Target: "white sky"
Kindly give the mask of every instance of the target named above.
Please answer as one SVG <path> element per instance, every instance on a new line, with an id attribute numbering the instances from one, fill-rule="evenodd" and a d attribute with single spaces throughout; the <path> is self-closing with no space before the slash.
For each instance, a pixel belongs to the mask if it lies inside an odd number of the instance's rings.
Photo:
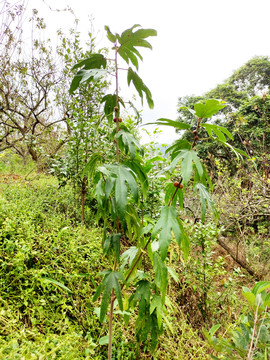
<path id="1" fill-rule="evenodd" d="M 177 119 L 177 101 L 179 96 L 192 95 L 199 95 L 209 90 L 230 76 L 232 72 L 256 55 L 270 55 L 270 24 L 269 20 L 270 8 L 270 0 L 169 0 L 165 1 L 157 0 L 67 0 L 28 0 L 29 7 L 39 9 L 48 26 L 48 32 L 53 34 L 56 28 L 61 28 L 66 31 L 73 26 L 73 19 L 71 15 L 65 12 L 51 12 L 48 7 L 62 9 L 68 5 L 72 8 L 80 21 L 79 30 L 86 34 L 90 28 L 89 17 L 93 18 L 94 29 L 97 34 L 96 47 L 111 46 L 105 35 L 104 25 L 108 25 L 112 32 L 121 32 L 135 24 L 139 24 L 144 28 L 153 28 L 157 30 L 159 36 L 148 39 L 153 46 L 153 50 L 144 51 L 144 61 L 139 68 L 139 74 L 151 91 L 155 104 L 154 110 L 148 110 L 145 102 L 143 114 L 143 122 L 151 122 L 161 117 Z M 173 130 L 167 130 L 157 139 L 162 142 L 171 142 L 175 137 Z"/>

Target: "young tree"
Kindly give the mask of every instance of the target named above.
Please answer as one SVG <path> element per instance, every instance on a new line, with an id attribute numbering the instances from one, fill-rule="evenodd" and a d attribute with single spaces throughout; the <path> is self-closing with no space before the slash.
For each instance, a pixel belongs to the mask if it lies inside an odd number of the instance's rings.
<path id="1" fill-rule="evenodd" d="M 171 163 L 167 170 L 170 175 L 175 168 L 178 168 L 177 181 L 171 181 L 169 175 L 167 182 L 161 184 L 161 190 L 165 189 L 165 204 L 160 208 L 158 221 L 143 217 L 140 204 L 142 198 L 146 199 L 148 194 L 148 173 L 151 161 L 145 162 L 140 144 L 124 123 L 120 114 L 125 103 L 119 93 L 119 57 L 129 65 L 125 70 L 121 65 L 121 70 L 126 72 L 128 85 L 133 84 L 142 101 L 146 98 L 150 109 L 154 105 L 151 92 L 137 73 L 139 62 L 143 58 L 137 48 L 144 47 L 152 49 L 146 38 L 157 35 L 154 29 L 143 29 L 137 24 L 120 34 L 111 32 L 109 27 L 105 27 L 108 39 L 114 44 L 114 62 L 115 92 L 104 96 L 102 100 L 104 104 L 104 113 L 111 126 L 110 133 L 111 143 L 107 146 L 115 149 L 115 158 L 105 162 L 96 152 L 89 160 L 89 176 L 93 178 L 96 185 L 95 193 L 98 204 L 98 213 L 104 222 L 103 252 L 109 258 L 110 268 L 102 273 L 104 277 L 97 289 L 94 300 L 98 299 L 101 294 L 100 320 L 103 322 L 109 307 L 108 359 L 112 359 L 113 316 L 116 300 L 119 307 L 118 313 L 122 314 L 127 324 L 131 315 L 136 313 L 135 333 L 138 344 L 137 351 L 139 356 L 140 346 L 149 344 L 153 353 L 158 343 L 158 337 L 163 331 L 163 318 L 166 312 L 166 291 L 170 274 L 175 275 L 166 264 L 168 252 L 173 239 L 181 246 L 185 259 L 188 254 L 189 241 L 182 221 L 179 216 L 179 212 L 183 211 L 183 200 L 186 189 L 190 186 L 198 193 L 201 203 L 201 220 L 205 220 L 207 206 L 218 216 L 207 189 L 212 187 L 211 180 L 197 154 L 196 147 L 200 139 L 198 135 L 202 127 L 226 146 L 233 148 L 226 142 L 226 137 L 232 138 L 230 132 L 206 121 L 226 106 L 223 102 L 212 100 L 197 104 L 190 110 L 193 115 L 196 126 L 192 133 L 190 125 L 167 119 L 159 119 L 155 124 L 169 126 L 190 132 L 193 136 L 191 141 L 181 140 L 177 142 L 166 151 L 171 154 Z M 71 83 L 70 92 L 76 91 L 81 84 L 98 81 L 107 73 L 109 60 L 100 54 L 92 54 L 92 56 L 78 63 L 74 68 L 79 70 Z"/>

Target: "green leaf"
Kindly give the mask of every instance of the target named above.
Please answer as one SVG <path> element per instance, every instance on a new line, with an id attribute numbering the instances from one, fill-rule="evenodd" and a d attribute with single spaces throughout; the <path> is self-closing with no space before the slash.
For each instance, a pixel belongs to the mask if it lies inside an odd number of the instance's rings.
<path id="1" fill-rule="evenodd" d="M 243 295 L 247 300 L 252 309 L 256 306 L 255 305 L 256 295 L 250 291 L 247 287 L 243 287 Z"/>
<path id="2" fill-rule="evenodd" d="M 175 269 L 171 267 L 167 266 L 169 267 L 167 267 L 169 275 L 173 278 L 176 283 L 179 283 L 179 278 L 177 273 Z"/>
<path id="3" fill-rule="evenodd" d="M 150 29 L 140 29 L 134 32 L 132 31 L 136 28 L 141 26 L 137 24 L 130 28 L 124 31 L 120 37 L 118 34 L 117 38 L 121 46 L 118 49 L 118 53 L 129 65 L 130 60 L 134 66 L 138 69 L 138 59 L 143 60 L 141 55 L 135 47 L 144 47 L 152 49 L 151 44 L 144 39 L 151 36 L 156 36 L 157 34 L 156 30 Z"/>
<path id="4" fill-rule="evenodd" d="M 56 280 L 50 278 L 44 277 L 43 278 L 42 276 L 41 281 L 45 283 L 49 283 L 55 285 L 63 290 L 69 292 L 67 293 L 72 293 L 72 290 L 71 290 L 63 284 Z"/>
<path id="5" fill-rule="evenodd" d="M 108 120 L 112 121 L 114 112 L 114 109 L 117 105 L 117 98 L 116 94 L 107 94 L 101 99 L 101 103 L 105 102 L 104 107 L 104 112 Z M 120 97 L 118 97 L 118 101 L 125 107 L 125 105 L 123 101 Z"/>
<path id="6" fill-rule="evenodd" d="M 115 179 L 114 182 L 115 195 L 116 209 L 118 215 L 119 215 L 120 219 L 124 220 L 128 199 L 128 190 L 127 185 L 129 186 L 130 190 L 135 201 L 138 202 L 138 188 L 137 184 L 135 180 L 135 175 L 131 169 L 126 166 L 116 164 L 118 165 L 107 165 L 101 166 L 97 169 L 105 175 L 111 178 Z"/>
<path id="7" fill-rule="evenodd" d="M 149 281 L 145 280 L 140 280 L 137 284 L 137 288 L 133 296 L 131 296 L 131 301 L 134 305 L 135 306 L 138 301 L 138 300 L 143 299 L 148 303 L 150 302 L 150 287 L 151 285 Z"/>
<path id="8" fill-rule="evenodd" d="M 213 326 L 212 326 L 210 330 L 209 329 L 209 333 L 212 337 L 216 332 L 219 328 L 220 328 L 221 324 L 217 324 Z"/>
<path id="9" fill-rule="evenodd" d="M 130 240 L 134 238 L 137 238 L 141 229 L 141 222 L 135 207 L 134 208 L 134 204 L 128 204 L 126 209 L 125 216 L 125 221 L 123 224 L 125 232 L 126 230 L 126 235 L 128 236 Z"/>
<path id="10" fill-rule="evenodd" d="M 129 185 L 130 189 L 135 201 L 137 202 L 138 200 L 138 187 L 133 175 L 129 169 L 125 167 L 120 165 L 118 168 L 117 177 L 115 183 L 115 188 L 116 208 L 120 218 L 123 219 L 125 215 L 126 206 L 127 204 L 127 184 Z"/>
<path id="11" fill-rule="evenodd" d="M 167 148 L 165 152 L 166 154 L 172 151 L 172 159 L 174 158 L 173 154 L 177 155 L 180 151 L 184 149 L 191 150 L 191 145 L 189 141 L 180 139 L 181 140 L 176 140 L 173 145 L 172 145 L 168 148 Z"/>
<path id="12" fill-rule="evenodd" d="M 107 31 L 107 37 L 112 43 L 116 43 L 117 38 L 116 35 L 113 35 L 110 30 L 109 26 L 105 26 L 105 30 Z"/>
<path id="13" fill-rule="evenodd" d="M 101 204 L 102 204 L 102 199 L 104 196 L 105 195 L 104 190 L 104 182 L 102 178 L 98 181 L 98 182 L 96 186 L 95 192 L 97 199 L 98 203 Z"/>
<path id="14" fill-rule="evenodd" d="M 160 118 L 155 121 L 157 122 L 153 122 L 144 124 L 144 125 L 148 125 L 152 124 L 157 125 L 169 126 L 173 127 L 178 130 L 185 130 L 190 129 L 190 125 L 185 123 L 181 123 L 177 121 L 175 121 L 168 119 L 164 118 Z"/>
<path id="15" fill-rule="evenodd" d="M 195 115 L 199 118 L 210 118 L 214 115 L 220 110 L 225 107 L 226 107 L 226 104 L 222 101 L 221 101 L 214 99 L 210 99 L 203 103 L 198 103 L 194 105 Z"/>
<path id="16" fill-rule="evenodd" d="M 180 227 L 178 222 L 178 218 L 176 208 L 172 206 L 164 206 L 161 210 L 160 218 L 156 224 L 152 232 L 152 238 L 153 240 L 160 231 L 159 240 L 159 247 L 162 261 L 166 258 L 168 249 L 172 238 L 172 231 L 178 243 L 182 242 L 181 241 L 181 232 Z"/>
<path id="17" fill-rule="evenodd" d="M 84 70 L 95 69 L 100 69 L 102 66 L 105 70 L 107 63 L 106 58 L 101 54 L 92 54 L 90 57 L 84 60 L 77 63 L 72 69 L 73 70 L 74 70 L 83 66 Z"/>
<path id="18" fill-rule="evenodd" d="M 141 185 L 142 192 L 145 199 L 147 198 L 147 193 L 149 185 L 149 183 L 147 175 L 147 165 L 146 163 L 144 167 L 143 163 L 142 165 L 140 159 L 136 158 L 131 161 L 128 160 L 124 161 L 124 165 L 125 165 L 132 170 L 135 174 Z"/>
<path id="19" fill-rule="evenodd" d="M 214 132 L 218 139 L 224 142 L 226 142 L 226 138 L 224 135 L 224 134 L 226 135 L 231 139 L 233 139 L 233 137 L 231 133 L 224 127 L 213 124 L 209 124 L 205 123 L 200 125 L 205 128 L 207 131 L 210 137 L 212 137 Z"/>
<path id="20" fill-rule="evenodd" d="M 102 302 L 101 301 L 100 315 L 100 320 L 102 323 L 105 317 L 110 300 L 112 290 L 114 290 L 116 298 L 118 302 L 118 304 L 121 310 L 123 310 L 122 296 L 119 281 L 120 280 L 124 281 L 124 279 L 123 274 L 118 272 L 112 271 L 111 270 L 106 272 L 104 277 L 95 294 L 92 301 L 96 301 L 103 291 Z"/>
<path id="21" fill-rule="evenodd" d="M 265 290 L 270 288 L 270 281 L 261 281 L 256 283 L 252 290 L 252 293 L 256 295 L 260 293 Z"/>
<path id="22" fill-rule="evenodd" d="M 201 183 L 197 183 L 194 188 L 194 190 L 198 190 L 200 195 L 201 207 L 201 220 L 203 221 L 205 220 L 206 210 L 206 205 L 208 205 L 211 210 L 212 210 L 213 214 L 216 219 L 218 218 L 218 214 L 216 209 L 215 208 L 213 200 L 212 200 L 206 187 Z"/>
<path id="23" fill-rule="evenodd" d="M 103 346 L 101 345 L 107 345 L 109 342 L 109 335 L 108 335 L 101 337 L 99 340 L 99 345 Z"/>
<path id="24" fill-rule="evenodd" d="M 238 159 L 242 158 L 242 156 L 244 156 L 248 158 L 250 157 L 243 151 L 237 148 L 236 148 L 230 144 L 226 142 L 219 140 L 221 139 L 215 139 L 219 142 L 225 146 L 230 148 L 231 151 L 235 154 Z"/>
<path id="25" fill-rule="evenodd" d="M 129 66 L 127 78 L 128 84 L 129 86 L 132 81 L 141 99 L 143 105 L 143 94 L 144 92 L 148 103 L 149 108 L 152 109 L 154 106 L 154 104 L 150 90 L 147 87 L 143 82 L 136 72 L 134 72 Z"/>
<path id="26" fill-rule="evenodd" d="M 93 177 L 97 168 L 97 164 L 102 160 L 102 158 L 100 154 L 96 153 L 91 156 L 89 160 L 85 166 L 85 167 L 82 174 L 82 179 L 84 176 L 88 176 L 91 178 Z"/>
<path id="27" fill-rule="evenodd" d="M 203 167 L 197 154 L 194 150 L 183 149 L 178 152 L 174 152 L 172 158 L 174 155 L 174 158 L 170 166 L 170 169 L 174 169 L 177 165 L 180 160 L 182 159 L 181 168 L 181 174 L 183 181 L 184 185 L 188 183 L 191 177 L 193 168 L 193 163 L 196 168 L 200 177 L 202 177 L 204 173 Z"/>
<path id="28" fill-rule="evenodd" d="M 125 151 L 126 154 L 130 153 L 131 158 L 134 159 L 136 154 L 136 147 L 141 153 L 143 150 L 138 140 L 129 132 L 126 130 L 120 130 L 117 134 L 116 132 L 115 139 L 119 139 L 119 145 L 120 149 Z"/>
<path id="29" fill-rule="evenodd" d="M 138 71 L 138 60 L 136 56 L 135 54 L 134 56 L 134 52 L 138 54 L 138 53 L 134 51 L 135 49 L 132 51 L 126 47 L 123 47 L 123 46 L 118 49 L 118 53 L 129 65 L 129 59 L 136 68 Z M 140 58 L 142 57 L 140 56 L 139 56 Z"/>
<path id="30" fill-rule="evenodd" d="M 77 73 L 72 81 L 69 91 L 70 95 L 71 94 L 79 87 L 79 85 L 87 81 L 90 82 L 88 81 L 94 80 L 92 81 L 97 81 L 101 78 L 106 74 L 106 70 L 104 69 L 90 69 L 88 70 L 81 70 Z"/>
<path id="31" fill-rule="evenodd" d="M 137 247 L 133 246 L 132 246 L 121 255 L 121 261 L 122 261 L 126 264 L 128 261 L 129 265 L 130 266 L 131 266 L 133 261 L 137 255 L 137 254 L 139 250 Z"/>
<path id="32" fill-rule="evenodd" d="M 104 112 L 107 118 L 107 119 L 112 121 L 113 117 L 114 109 L 116 107 L 117 101 L 117 96 L 114 94 L 107 94 L 101 99 L 101 103 L 105 102 L 104 107 Z"/>
<path id="33" fill-rule="evenodd" d="M 162 316 L 163 310 L 162 312 L 163 306 L 162 300 L 161 296 L 155 295 L 154 295 L 151 302 L 150 307 L 150 314 L 152 314 L 156 309 L 158 324 L 159 328 L 161 328 L 162 322 Z"/>
<path id="34" fill-rule="evenodd" d="M 102 54 L 92 54 L 90 57 L 82 61 L 81 61 L 74 66 L 73 69 L 77 69 L 78 68 L 83 67 L 83 69 L 77 72 L 77 73 L 73 79 L 70 87 L 69 92 L 71 94 L 78 88 L 81 83 L 92 80 L 97 81 L 106 74 L 106 70 L 105 69 L 107 65 L 107 62 L 105 58 Z"/>
<path id="35" fill-rule="evenodd" d="M 159 288 L 161 294 L 162 300 L 163 305 L 165 301 L 166 291 L 168 283 L 168 271 L 167 267 L 163 262 L 160 256 L 159 256 L 157 252 L 154 252 L 153 256 L 153 260 L 155 276 L 155 283 L 158 288 Z"/>
<path id="36" fill-rule="evenodd" d="M 105 184 L 105 194 L 106 198 L 110 198 L 108 197 L 110 196 L 115 184 L 115 178 L 112 178 L 110 177 L 106 179 Z"/>
<path id="37" fill-rule="evenodd" d="M 194 117 L 195 115 L 195 110 L 192 109 L 186 106 L 181 106 L 181 108 L 180 106 L 178 110 L 186 110 L 190 112 Z"/>
<path id="38" fill-rule="evenodd" d="M 118 234 L 110 234 L 106 239 L 103 246 L 103 254 L 108 256 L 110 252 L 113 252 L 119 264 L 120 260 L 120 241 L 122 234 L 120 233 L 116 233 Z"/>

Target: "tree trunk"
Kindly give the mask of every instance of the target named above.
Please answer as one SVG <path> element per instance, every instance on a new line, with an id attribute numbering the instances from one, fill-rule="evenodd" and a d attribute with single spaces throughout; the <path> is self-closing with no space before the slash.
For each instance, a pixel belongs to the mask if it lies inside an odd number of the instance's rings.
<path id="1" fill-rule="evenodd" d="M 217 239 L 218 244 L 227 251 L 232 258 L 243 268 L 251 275 L 254 276 L 256 281 L 257 281 L 261 280 L 262 276 L 261 275 L 256 273 L 246 262 L 245 260 L 242 260 L 238 258 L 238 257 L 229 246 L 219 239 Z"/>
<path id="2" fill-rule="evenodd" d="M 87 179 L 85 176 L 83 179 L 81 191 L 81 221 L 84 222 L 85 218 L 85 202 L 87 190 Z"/>

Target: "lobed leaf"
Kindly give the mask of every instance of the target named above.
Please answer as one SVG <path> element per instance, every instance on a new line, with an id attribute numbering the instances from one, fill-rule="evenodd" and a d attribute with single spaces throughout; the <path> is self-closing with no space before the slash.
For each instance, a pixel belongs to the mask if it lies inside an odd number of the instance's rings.
<path id="1" fill-rule="evenodd" d="M 166 291 L 168 283 L 168 271 L 167 267 L 163 262 L 161 258 L 156 251 L 155 253 L 154 251 L 153 257 L 153 261 L 155 276 L 155 283 L 158 288 L 159 289 L 161 294 L 162 303 L 163 305 L 165 301 Z"/>
<path id="2" fill-rule="evenodd" d="M 142 163 L 141 165 L 140 159 L 136 158 L 131 161 L 127 160 L 124 162 L 124 166 L 125 165 L 133 171 L 139 181 L 141 185 L 142 195 L 143 193 L 144 198 L 147 198 L 147 193 L 149 185 L 149 183 L 147 175 L 147 164 L 145 164 L 145 167 Z"/>
<path id="3" fill-rule="evenodd" d="M 213 133 L 214 132 L 217 137 L 222 141 L 226 142 L 226 138 L 225 135 L 231 139 L 233 139 L 233 137 L 231 133 L 224 127 L 213 124 L 209 124 L 205 123 L 200 125 L 205 128 L 207 131 L 210 137 L 212 137 Z"/>
<path id="4" fill-rule="evenodd" d="M 162 312 L 163 306 L 162 300 L 161 296 L 157 295 L 154 295 L 151 302 L 150 307 L 150 314 L 151 314 L 156 310 L 157 315 L 157 319 L 159 328 L 161 328 L 162 322 L 162 316 L 163 310 Z"/>
<path id="5" fill-rule="evenodd" d="M 127 78 L 128 84 L 129 86 L 131 82 L 132 82 L 138 93 L 141 98 L 142 103 L 143 105 L 143 94 L 144 92 L 148 103 L 149 108 L 151 109 L 154 107 L 154 103 L 152 97 L 152 95 L 150 91 L 147 87 L 143 82 L 136 72 L 134 72 L 129 66 Z"/>
<path id="6" fill-rule="evenodd" d="M 152 49 L 151 44 L 144 39 L 151 36 L 156 36 L 157 34 L 156 30 L 152 29 L 140 29 L 134 32 L 133 30 L 141 25 L 136 24 L 130 28 L 124 31 L 121 36 L 117 35 L 117 38 L 120 44 L 118 51 L 119 55 L 129 64 L 130 60 L 134 66 L 138 69 L 138 58 L 142 61 L 142 57 L 136 47 L 144 47 Z"/>
<path id="7" fill-rule="evenodd" d="M 84 70 L 95 69 L 99 69 L 102 67 L 105 69 L 107 65 L 107 62 L 105 57 L 101 54 L 92 54 L 90 57 L 84 60 L 79 62 L 75 65 L 73 66 L 72 70 L 74 70 L 81 67 L 84 67 Z"/>
<path id="8" fill-rule="evenodd" d="M 216 209 L 215 208 L 213 200 L 212 200 L 208 191 L 206 187 L 201 183 L 197 183 L 194 188 L 194 190 L 198 190 L 199 192 L 201 204 L 201 220 L 203 221 L 205 220 L 206 210 L 206 205 L 208 205 L 210 209 L 211 209 L 213 214 L 216 219 L 218 218 L 218 213 Z"/>
<path id="9" fill-rule="evenodd" d="M 110 270 L 105 272 L 105 275 L 95 294 L 92 301 L 96 301 L 103 291 L 102 302 L 101 301 L 100 315 L 100 321 L 103 322 L 106 315 L 107 309 L 110 301 L 112 290 L 114 290 L 116 298 L 117 298 L 119 307 L 120 307 L 120 310 L 123 310 L 123 304 L 122 300 L 121 287 L 119 283 L 120 280 L 124 281 L 124 278 L 122 273 Z"/>
<path id="10" fill-rule="evenodd" d="M 141 153 L 143 150 L 138 140 L 131 133 L 126 130 L 121 129 L 117 134 L 116 132 L 115 138 L 119 140 L 119 144 L 120 148 L 124 148 L 126 154 L 129 152 L 131 156 L 132 159 L 134 159 L 136 154 L 136 147 Z"/>
<path id="11" fill-rule="evenodd" d="M 106 74 L 106 70 L 107 62 L 105 58 L 102 54 L 92 54 L 90 57 L 84 60 L 77 63 L 73 68 L 73 70 L 83 67 L 84 68 L 77 72 L 72 81 L 70 86 L 69 93 L 71 94 L 78 88 L 81 83 L 92 80 L 97 81 Z"/>
<path id="12" fill-rule="evenodd" d="M 107 185 L 110 186 L 107 193 L 111 193 L 114 185 L 115 195 L 115 201 L 116 211 L 120 218 L 120 219 L 124 220 L 128 199 L 128 191 L 127 184 L 129 187 L 133 197 L 136 202 L 138 201 L 138 187 L 135 179 L 135 175 L 131 169 L 124 165 L 115 164 L 113 165 L 107 165 L 101 166 L 97 169 L 109 178 L 106 179 L 106 183 L 110 177 L 110 180 L 114 184 Z"/>
<path id="13" fill-rule="evenodd" d="M 190 129 L 190 125 L 185 123 L 180 123 L 182 122 L 175 121 L 165 118 L 160 118 L 155 121 L 157 122 L 153 122 L 145 124 L 145 125 L 149 125 L 152 124 L 157 125 L 170 126 L 176 128 L 178 130 L 185 130 Z"/>
<path id="14" fill-rule="evenodd" d="M 172 155 L 173 160 L 170 166 L 171 170 L 175 168 L 176 167 L 180 160 L 182 160 L 180 172 L 183 180 L 184 185 L 188 183 L 191 178 L 192 173 L 193 169 L 193 165 L 194 165 L 200 177 L 203 177 L 204 173 L 204 170 L 196 151 L 187 149 L 184 149 L 179 151 L 174 151 Z"/>
<path id="15" fill-rule="evenodd" d="M 152 238 L 154 239 L 159 232 L 159 246 L 161 258 L 163 260 L 166 258 L 168 249 L 172 238 L 172 231 L 178 243 L 182 242 L 181 241 L 181 232 L 178 220 L 176 208 L 173 206 L 164 206 L 161 210 L 161 214 L 159 219 L 156 224 L 152 232 Z"/>
<path id="16" fill-rule="evenodd" d="M 79 86 L 81 84 L 88 81 L 88 82 L 92 80 L 94 81 L 98 81 L 99 80 L 105 75 L 107 71 L 104 69 L 90 69 L 88 70 L 82 70 L 78 71 L 78 72 L 73 79 L 69 90 L 69 93 L 72 94 Z"/>
<path id="17" fill-rule="evenodd" d="M 112 34 L 110 30 L 109 25 L 108 27 L 106 24 L 105 29 L 107 32 L 107 37 L 109 40 L 110 41 L 114 43 L 116 43 L 117 38 L 116 35 Z"/>
<path id="18" fill-rule="evenodd" d="M 226 104 L 222 101 L 221 101 L 214 99 L 210 99 L 203 103 L 198 103 L 194 105 L 195 115 L 199 118 L 210 118 L 214 115 L 220 110 L 225 107 L 226 107 Z"/>

